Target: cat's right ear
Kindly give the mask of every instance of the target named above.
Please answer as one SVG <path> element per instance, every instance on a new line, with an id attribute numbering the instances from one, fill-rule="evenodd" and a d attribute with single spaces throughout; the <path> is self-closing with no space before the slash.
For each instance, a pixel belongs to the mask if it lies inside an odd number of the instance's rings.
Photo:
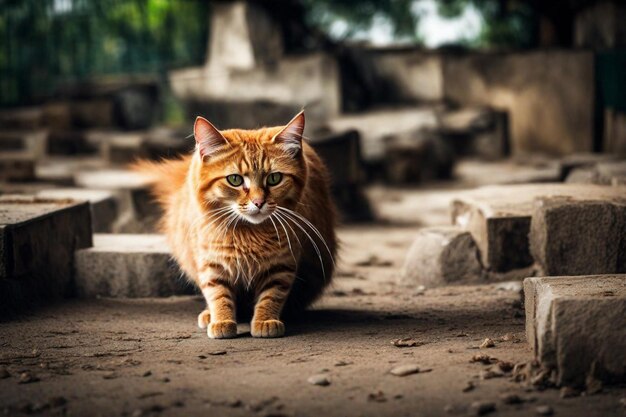
<path id="1" fill-rule="evenodd" d="M 218 152 L 224 146 L 228 144 L 227 140 L 224 137 L 209 121 L 202 117 L 198 116 L 195 121 L 194 126 L 194 135 L 197 147 L 202 158 L 203 159 L 211 156 Z"/>

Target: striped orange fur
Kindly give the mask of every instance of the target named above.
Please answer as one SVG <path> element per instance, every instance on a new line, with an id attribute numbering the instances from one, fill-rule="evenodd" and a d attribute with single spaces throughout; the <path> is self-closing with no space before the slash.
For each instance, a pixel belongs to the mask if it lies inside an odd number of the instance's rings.
<path id="1" fill-rule="evenodd" d="M 158 163 L 138 162 L 134 168 L 152 177 L 156 197 L 164 209 L 162 228 L 167 237 L 174 256 L 183 270 L 200 288 L 207 302 L 207 309 L 198 315 L 198 324 L 206 329 L 210 338 L 229 338 L 237 335 L 237 316 L 251 316 L 251 334 L 256 337 L 281 337 L 285 331 L 281 316 L 303 310 L 319 297 L 332 278 L 336 248 L 334 208 L 330 197 L 327 170 L 315 152 L 302 138 L 304 114 L 300 113 L 284 127 L 263 128 L 256 130 L 231 130 L 219 131 L 207 120 L 198 117 L 194 126 L 196 148 L 193 154 L 178 160 L 166 160 Z"/>

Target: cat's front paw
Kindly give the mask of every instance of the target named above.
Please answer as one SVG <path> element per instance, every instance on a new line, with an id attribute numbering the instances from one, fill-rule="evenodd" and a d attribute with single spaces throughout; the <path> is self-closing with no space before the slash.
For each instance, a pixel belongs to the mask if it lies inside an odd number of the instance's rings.
<path id="1" fill-rule="evenodd" d="M 253 337 L 271 338 L 275 338 L 284 336 L 285 331 L 285 327 L 282 321 L 276 320 L 267 320 L 263 321 L 252 321 L 251 326 L 251 333 Z"/>
<path id="2" fill-rule="evenodd" d="M 207 328 L 207 327 L 210 322 L 210 312 L 208 309 L 204 309 L 198 316 L 198 320 L 197 318 L 198 324 L 199 329 L 203 329 Z"/>
<path id="3" fill-rule="evenodd" d="M 220 321 L 208 323 L 207 332 L 209 338 L 216 339 L 233 338 L 237 336 L 237 325 L 235 321 L 230 320 Z"/>

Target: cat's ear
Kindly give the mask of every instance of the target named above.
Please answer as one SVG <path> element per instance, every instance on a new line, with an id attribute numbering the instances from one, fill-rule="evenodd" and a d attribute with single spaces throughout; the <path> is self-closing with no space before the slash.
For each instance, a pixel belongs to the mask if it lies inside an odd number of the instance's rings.
<path id="1" fill-rule="evenodd" d="M 277 134 L 273 137 L 272 142 L 282 147 L 285 152 L 294 157 L 300 154 L 302 147 L 302 135 L 304 130 L 305 120 L 304 111 L 301 111 Z"/>
<path id="2" fill-rule="evenodd" d="M 198 116 L 195 121 L 194 126 L 194 135 L 197 147 L 202 158 L 209 157 L 219 151 L 224 146 L 228 144 L 227 140 L 224 137 L 209 121 L 202 117 Z"/>

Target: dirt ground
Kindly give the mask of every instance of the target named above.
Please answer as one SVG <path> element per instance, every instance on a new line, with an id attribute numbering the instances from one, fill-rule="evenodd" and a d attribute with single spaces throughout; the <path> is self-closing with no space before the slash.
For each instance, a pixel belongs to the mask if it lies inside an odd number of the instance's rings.
<path id="1" fill-rule="evenodd" d="M 520 363 L 533 359 L 524 335 L 524 316 L 519 292 L 493 284 L 433 289 L 406 288 L 396 284 L 405 253 L 418 226 L 370 226 L 342 227 L 343 254 L 335 283 L 321 302 L 298 323 L 288 323 L 286 338 L 269 340 L 252 339 L 247 324 L 240 324 L 238 339 L 210 340 L 196 325 L 196 314 L 204 307 L 200 297 L 177 297 L 165 299 L 69 301 L 0 325 L 0 409 L 7 415 L 130 416 L 408 416 L 477 415 L 473 402 L 494 403 L 497 416 L 536 416 L 538 407 L 548 405 L 556 416 L 624 416 L 625 387 L 606 388 L 597 395 L 561 398 L 558 389 L 538 390 L 511 380 L 510 372 L 498 377 L 498 364 L 469 363 L 474 355 L 485 354 L 505 362 Z M 394 376 L 389 370 L 401 365 L 418 365 L 420 372 L 405 376 Z M 399 348 L 391 343 L 402 338 L 413 338 L 417 346 Z M 479 349 L 485 337 L 495 340 L 495 347 Z M 307 380 L 314 376 L 330 385 L 315 385 Z M 474 388 L 464 391 L 470 381 Z M 415 223 L 428 224 L 426 219 Z"/>

